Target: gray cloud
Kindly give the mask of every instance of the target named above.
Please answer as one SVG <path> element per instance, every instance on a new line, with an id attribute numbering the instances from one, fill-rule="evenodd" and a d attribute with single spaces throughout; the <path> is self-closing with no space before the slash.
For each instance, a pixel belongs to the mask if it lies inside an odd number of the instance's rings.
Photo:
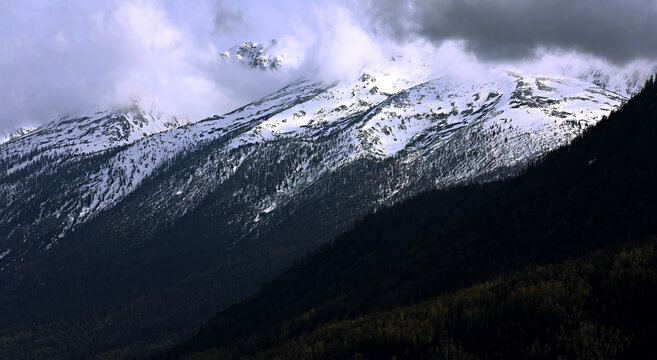
<path id="1" fill-rule="evenodd" d="M 215 5 L 215 15 L 214 24 L 216 29 L 220 31 L 230 31 L 236 27 L 244 24 L 244 16 L 241 10 L 230 6 L 223 0 L 218 0 Z"/>
<path id="2" fill-rule="evenodd" d="M 494 0 L 487 1 L 472 0 L 371 0 L 368 11 L 376 27 L 400 40 L 405 40 L 419 36 L 434 42 L 455 39 L 465 40 L 465 47 L 482 59 L 505 60 L 532 57 L 540 48 L 572 50 L 605 58 L 618 64 L 638 59 L 651 59 L 657 57 L 657 3 L 653 0 Z"/>

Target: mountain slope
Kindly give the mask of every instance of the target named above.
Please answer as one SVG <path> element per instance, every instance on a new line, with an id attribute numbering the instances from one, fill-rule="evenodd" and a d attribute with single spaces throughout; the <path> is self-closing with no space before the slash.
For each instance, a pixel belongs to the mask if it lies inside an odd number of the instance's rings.
<path id="1" fill-rule="evenodd" d="M 48 146 L 37 160 L 30 160 L 30 145 L 19 155 L 0 159 L 0 197 L 4 206 L 0 211 L 0 336 L 23 348 L 22 358 L 37 357 L 43 350 L 51 357 L 84 358 L 100 354 L 117 358 L 162 346 L 189 335 L 213 313 L 251 294 L 294 260 L 348 228 L 360 217 L 423 191 L 470 182 L 484 182 L 513 175 L 555 147 L 565 144 L 624 101 L 623 97 L 581 80 L 497 72 L 487 80 L 467 80 L 447 77 L 428 79 L 394 71 L 373 71 L 349 82 L 329 84 L 301 81 L 233 112 L 111 146 L 104 151 L 60 155 Z M 3 152 L 29 142 L 41 143 L 39 132 L 3 145 Z M 73 331 L 80 336 L 63 345 L 55 340 Z"/>
<path id="2" fill-rule="evenodd" d="M 82 115 L 66 116 L 48 123 L 38 128 L 28 129 L 11 138 L 9 143 L 1 147 L 3 159 L 11 159 L 12 167 L 4 170 L 9 174 L 29 165 L 29 161 L 37 161 L 43 156 L 67 156 L 89 154 L 123 146 L 157 133 L 175 128 L 187 124 L 187 120 L 152 111 L 147 111 L 140 107 L 137 102 L 127 107 L 115 109 L 111 111 L 98 111 L 89 115 Z"/>
<path id="3" fill-rule="evenodd" d="M 657 197 L 652 181 L 657 174 L 654 137 L 657 133 L 657 86 L 650 81 L 645 89 L 620 110 L 587 132 L 571 145 L 552 153 L 542 162 L 517 179 L 481 186 L 477 185 L 425 195 L 370 217 L 326 247 L 307 257 L 275 280 L 264 285 L 259 293 L 219 314 L 203 327 L 197 336 L 162 357 L 177 358 L 187 354 L 191 358 L 220 354 L 226 358 L 243 358 L 263 350 L 263 357 L 273 357 L 291 349 L 305 351 L 304 339 L 322 341 L 327 345 L 336 339 L 327 335 L 331 329 L 357 329 L 359 323 L 398 315 L 404 309 L 397 309 L 392 313 L 374 314 L 400 306 L 405 306 L 483 281 L 492 280 L 505 273 L 562 261 L 597 249 L 610 247 L 612 253 L 625 242 L 635 241 L 657 233 L 654 205 Z M 351 357 L 361 350 L 373 357 L 378 347 L 365 347 L 383 340 L 382 335 L 366 332 L 362 335 L 371 340 L 358 343 L 360 348 L 329 347 L 325 355 L 335 357 Z M 649 331 L 617 349 L 624 356 L 631 358 L 642 355 L 655 328 L 638 324 L 630 333 Z M 451 196 L 458 197 L 465 194 L 476 200 L 469 207 L 459 208 L 457 217 L 433 227 L 437 213 L 446 212 L 442 207 Z M 625 296 L 639 296 L 638 286 L 631 293 L 623 294 L 622 287 L 609 301 L 636 301 L 645 305 L 650 298 Z M 654 281 L 654 267 L 648 263 L 644 269 L 649 274 L 646 282 Z M 500 351 L 513 350 L 494 343 Z M 632 316 L 626 307 L 620 316 Z M 411 356 L 401 349 L 400 357 Z M 419 338 L 432 335 L 419 332 Z M 422 311 L 423 304 L 413 307 Z"/>
<path id="4" fill-rule="evenodd" d="M 19 138 L 28 134 L 37 128 L 29 126 L 27 126 L 27 127 L 23 127 L 7 135 L 8 136 L 4 139 L 0 140 L 0 144 Z"/>
<path id="5" fill-rule="evenodd" d="M 16 258 L 24 258 L 39 248 L 49 248 L 69 231 L 117 204 L 148 180 L 176 165 L 176 161 L 193 155 L 197 176 L 186 179 L 169 179 L 147 201 L 150 209 L 169 208 L 168 214 L 157 214 L 160 222 L 169 222 L 194 208 L 208 193 L 228 179 L 258 149 L 291 146 L 312 157 L 292 159 L 298 164 L 275 183 L 276 192 L 269 191 L 250 201 L 252 209 L 249 214 L 240 214 L 249 228 L 260 219 L 259 214 L 283 205 L 305 188 L 322 177 L 361 159 L 392 160 L 410 176 L 395 179 L 384 185 L 374 204 L 389 204 L 419 190 L 490 177 L 536 159 L 550 149 L 565 143 L 620 103 L 623 98 L 589 84 L 570 79 L 526 76 L 510 73 L 501 75 L 497 83 L 460 84 L 448 79 L 438 79 L 416 85 L 389 75 L 378 78 L 365 74 L 357 83 L 327 85 L 302 82 L 226 115 L 154 135 L 139 141 L 145 131 L 160 130 L 156 121 L 144 130 L 134 125 L 126 114 L 87 120 L 74 131 L 59 127 L 55 134 L 46 127 L 3 147 L 1 195 L 5 203 L 0 230 L 7 237 L 6 245 Z M 103 152 L 100 167 L 88 156 L 73 164 L 63 154 L 96 154 L 101 149 L 113 149 L 117 153 Z M 101 139 L 72 141 L 86 123 L 110 122 L 94 128 L 83 135 Z M 57 189 L 43 185 L 61 177 L 64 167 L 70 180 Z M 38 199 L 40 209 L 25 216 L 25 199 Z M 177 209 L 164 206 L 165 201 L 185 204 Z M 30 240 L 28 249 L 20 245 L 25 236 Z M 418 177 L 428 183 L 412 184 Z M 130 119 L 142 118 L 139 113 Z"/>
<path id="6" fill-rule="evenodd" d="M 629 98 L 639 93 L 645 83 L 653 74 L 657 72 L 656 66 L 647 71 L 642 71 L 635 69 L 629 69 L 615 73 L 615 74 L 596 67 L 592 67 L 588 70 L 576 75 L 577 78 L 597 85 L 603 88 L 617 93 Z"/>

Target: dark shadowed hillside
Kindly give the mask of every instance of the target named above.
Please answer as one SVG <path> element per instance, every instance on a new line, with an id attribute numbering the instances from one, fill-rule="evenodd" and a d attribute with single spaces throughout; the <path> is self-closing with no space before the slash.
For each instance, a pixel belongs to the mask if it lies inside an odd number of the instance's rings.
<path id="1" fill-rule="evenodd" d="M 642 240 L 656 233 L 657 173 L 657 86 L 650 80 L 645 89 L 619 110 L 571 144 L 554 152 L 517 179 L 483 185 L 474 185 L 425 194 L 393 208 L 371 215 L 327 246 L 311 254 L 270 283 L 263 286 L 259 293 L 215 316 L 196 336 L 161 357 L 219 358 L 243 358 L 251 356 L 266 358 L 361 358 L 460 358 L 507 358 L 533 351 L 534 357 L 639 358 L 655 334 L 654 312 L 648 304 L 655 300 L 654 287 L 657 283 L 652 240 L 645 245 Z M 645 315 L 637 318 L 635 309 Z M 572 341 L 558 340 L 570 336 Z"/>

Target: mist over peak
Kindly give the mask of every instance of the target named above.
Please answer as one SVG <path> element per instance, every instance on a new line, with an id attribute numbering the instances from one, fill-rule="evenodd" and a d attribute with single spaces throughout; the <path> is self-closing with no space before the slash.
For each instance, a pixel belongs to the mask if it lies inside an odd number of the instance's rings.
<path id="1" fill-rule="evenodd" d="M 344 0 L 310 2 L 273 0 L 265 5 L 256 1 L 203 1 L 190 4 L 171 0 L 107 1 L 94 2 L 57 0 L 46 4 L 33 0 L 3 2 L 0 7 L 0 45 L 4 50 L 0 58 L 0 133 L 8 134 L 21 127 L 41 125 L 64 114 L 124 106 L 137 97 L 159 111 L 196 121 L 212 115 L 225 113 L 300 79 L 311 79 L 324 82 L 349 81 L 372 69 L 421 73 L 428 79 L 448 74 L 468 78 L 487 76 L 492 68 L 517 69 L 525 73 L 568 76 L 589 79 L 625 95 L 635 91 L 645 77 L 657 68 L 650 51 L 632 51 L 621 59 L 589 46 L 536 40 L 527 44 L 523 56 L 489 56 L 482 50 L 506 40 L 477 37 L 455 26 L 451 31 L 431 27 L 430 16 L 442 20 L 472 4 L 467 1 L 412 1 L 401 6 L 390 2 L 359 2 Z M 505 28 L 518 28 L 529 19 L 527 4 L 515 9 L 502 0 L 485 5 L 498 20 L 511 23 Z M 592 11 L 591 16 L 601 16 L 600 31 L 613 27 L 612 19 Z M 570 23 L 570 18 L 546 5 L 555 19 Z M 585 35 L 599 28 L 581 28 L 578 42 L 587 42 Z M 640 21 L 632 29 L 651 29 Z M 653 36 L 646 32 L 645 47 L 651 43 Z M 607 3 L 598 12 L 617 8 Z M 253 71 L 253 67 L 274 69 L 278 71 Z M 622 36 L 629 26 L 619 27 Z M 501 48 L 510 48 L 516 45 L 501 44 Z M 509 10 L 502 17 L 501 7 Z M 242 66 L 246 58 L 251 66 Z"/>

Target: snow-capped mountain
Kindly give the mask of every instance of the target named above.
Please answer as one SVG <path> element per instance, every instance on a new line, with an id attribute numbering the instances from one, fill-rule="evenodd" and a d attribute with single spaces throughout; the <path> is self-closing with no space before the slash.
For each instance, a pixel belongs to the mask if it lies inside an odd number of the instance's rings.
<path id="1" fill-rule="evenodd" d="M 307 251 L 334 238 L 367 214 L 424 191 L 469 182 L 480 182 L 512 176 L 556 147 L 566 144 L 626 100 L 624 96 L 582 79 L 493 71 L 481 78 L 454 75 L 432 76 L 399 59 L 341 82 L 297 81 L 269 95 L 226 114 L 193 121 L 166 116 L 134 106 L 89 114 L 63 117 L 0 145 L 0 317 L 6 323 L 36 323 L 47 335 L 69 330 L 69 318 L 81 319 L 80 328 L 89 330 L 93 339 L 105 339 L 105 334 L 121 334 L 133 342 L 140 332 L 157 334 L 158 342 L 174 333 L 191 332 L 213 313 L 245 297 Z M 123 331 L 134 326 L 134 334 Z"/>
<path id="2" fill-rule="evenodd" d="M 50 167 L 63 162 L 80 160 L 84 155 L 99 153 L 130 144 L 138 140 L 160 132 L 176 128 L 188 123 L 187 119 L 164 115 L 158 112 L 144 110 L 138 104 L 134 103 L 132 105 L 107 111 L 97 111 L 92 114 L 67 116 L 52 121 L 38 128 L 33 128 L 28 131 L 22 131 L 19 136 L 14 136 L 0 147 L 0 155 L 3 165 L 13 164 L 3 169 L 4 175 L 10 175 L 24 168 L 36 163 L 47 161 Z"/>
<path id="3" fill-rule="evenodd" d="M 593 84 L 569 78 L 526 75 L 508 72 L 496 73 L 493 81 L 464 81 L 446 77 L 423 81 L 401 77 L 387 72 L 370 72 L 351 82 L 328 84 L 301 81 L 223 116 L 216 116 L 184 127 L 179 120 L 145 113 L 137 106 L 112 112 L 102 112 L 89 116 L 60 119 L 0 147 L 0 199 L 4 205 L 0 212 L 0 234 L 4 239 L 2 252 L 16 253 L 15 258 L 5 257 L 3 267 L 40 249 L 46 249 L 81 224 L 124 202 L 133 193 L 149 184 L 138 205 L 144 212 L 136 222 L 146 238 L 159 228 L 194 209 L 210 193 L 219 189 L 241 172 L 247 172 L 239 190 L 240 211 L 229 214 L 228 223 L 238 224 L 235 241 L 283 220 L 276 211 L 303 197 L 308 189 L 342 170 L 364 161 L 384 166 L 362 176 L 375 179 L 367 185 L 375 190 L 353 205 L 356 216 L 428 189 L 464 182 L 490 179 L 510 174 L 554 148 L 566 143 L 620 104 L 625 98 Z M 278 176 L 270 179 L 252 178 L 245 169 L 268 153 L 278 153 L 266 166 Z M 342 182 L 360 182 L 364 178 L 350 177 Z M 25 210 L 34 205 L 33 213 Z"/>

